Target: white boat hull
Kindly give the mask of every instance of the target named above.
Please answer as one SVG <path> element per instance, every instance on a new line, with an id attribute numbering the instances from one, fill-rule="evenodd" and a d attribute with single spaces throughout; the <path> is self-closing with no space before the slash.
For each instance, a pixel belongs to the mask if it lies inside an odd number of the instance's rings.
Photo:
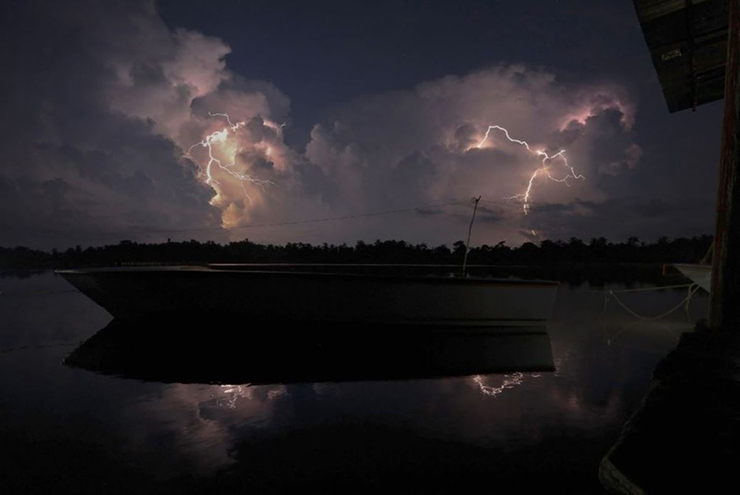
<path id="1" fill-rule="evenodd" d="M 477 278 L 377 276 L 340 273 L 313 273 L 252 270 L 248 271 L 185 267 L 163 268 L 140 268 L 72 270 L 57 272 L 73 285 L 117 318 L 132 319 L 160 316 L 190 317 L 195 316 L 240 318 L 244 321 L 291 321 L 313 323 L 355 323 L 379 325 L 489 326 L 523 327 L 541 324 L 551 316 L 558 283 L 546 281 L 501 280 Z"/>
<path id="2" fill-rule="evenodd" d="M 691 264 L 673 264 L 684 276 L 688 278 L 708 292 L 711 292 L 711 277 L 712 267 L 711 265 Z"/>

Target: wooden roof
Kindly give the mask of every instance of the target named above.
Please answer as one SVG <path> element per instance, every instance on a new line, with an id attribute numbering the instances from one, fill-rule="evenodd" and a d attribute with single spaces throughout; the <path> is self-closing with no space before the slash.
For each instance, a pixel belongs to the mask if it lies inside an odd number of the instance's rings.
<path id="1" fill-rule="evenodd" d="M 646 42 L 648 46 L 670 112 L 679 111 L 723 98 L 728 26 L 728 0 L 633 0 Z"/>

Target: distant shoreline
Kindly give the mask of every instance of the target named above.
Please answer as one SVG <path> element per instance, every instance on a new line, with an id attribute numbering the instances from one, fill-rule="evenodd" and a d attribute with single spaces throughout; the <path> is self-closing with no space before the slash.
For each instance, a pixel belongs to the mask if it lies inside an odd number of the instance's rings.
<path id="1" fill-rule="evenodd" d="M 466 248 L 462 241 L 455 242 L 451 247 L 408 243 L 404 241 L 377 241 L 370 243 L 359 241 L 354 245 L 290 243 L 283 245 L 260 244 L 245 240 L 225 244 L 195 241 L 148 244 L 125 241 L 112 245 L 83 248 L 79 246 L 62 251 L 48 252 L 21 247 L 10 248 L 0 247 L 0 270 L 28 270 L 128 266 L 202 265 L 221 263 L 264 263 L 279 264 L 290 263 L 324 265 L 355 265 L 371 271 L 371 265 L 394 265 L 391 269 L 415 266 L 428 271 L 434 269 L 450 272 L 462 264 Z M 712 241 L 712 236 L 705 235 L 697 237 L 670 239 L 664 237 L 653 243 L 645 243 L 634 237 L 619 243 L 610 242 L 603 238 L 595 238 L 588 241 L 572 238 L 568 241 L 542 241 L 539 245 L 526 243 L 518 247 L 510 247 L 503 243 L 471 247 L 468 257 L 469 274 L 500 277 L 543 278 L 574 284 L 588 280 L 592 283 L 659 282 L 667 277 L 663 273 L 663 266 L 672 263 L 696 263 L 707 260 Z"/>

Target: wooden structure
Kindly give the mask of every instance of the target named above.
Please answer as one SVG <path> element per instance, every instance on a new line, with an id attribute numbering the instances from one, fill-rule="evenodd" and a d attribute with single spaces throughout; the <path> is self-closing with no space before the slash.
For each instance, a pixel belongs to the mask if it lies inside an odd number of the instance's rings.
<path id="1" fill-rule="evenodd" d="M 738 85 L 738 50 L 740 46 L 740 0 L 634 0 L 636 10 L 670 112 L 676 112 L 725 97 L 725 109 L 717 202 L 717 212 L 712 277 L 712 290 L 710 308 L 710 328 L 740 331 L 740 232 L 740 149 L 738 124 L 740 108 Z"/>
<path id="2" fill-rule="evenodd" d="M 740 149 L 738 123 L 740 108 L 738 68 L 738 51 L 740 47 L 740 0 L 635 0 L 635 5 L 670 111 L 676 111 L 725 97 L 725 108 L 717 201 L 717 211 L 712 276 L 709 330 L 683 334 L 678 346 L 655 369 L 650 389 L 638 410 L 626 425 L 618 441 L 601 462 L 599 473 L 602 483 L 610 492 L 625 494 L 723 493 L 736 482 L 736 468 L 740 459 L 740 399 L 740 376 L 737 372 L 737 358 L 740 353 L 740 213 Z M 725 58 L 721 63 L 716 52 L 725 45 Z"/>
<path id="3" fill-rule="evenodd" d="M 726 54 L 727 50 L 727 0 L 634 0 L 635 8 L 670 112 L 676 112 L 723 98 Z"/>

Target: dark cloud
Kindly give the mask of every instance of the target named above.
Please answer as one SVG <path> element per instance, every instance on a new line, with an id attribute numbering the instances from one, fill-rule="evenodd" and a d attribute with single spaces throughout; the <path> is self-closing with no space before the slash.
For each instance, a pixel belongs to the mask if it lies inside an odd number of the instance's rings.
<path id="1" fill-rule="evenodd" d="M 532 225 L 543 238 L 566 239 L 573 237 L 585 238 L 604 237 L 608 239 L 621 240 L 634 236 L 644 240 L 654 240 L 663 235 L 673 237 L 703 235 L 709 230 L 703 225 L 709 215 L 701 200 L 695 199 L 668 200 L 659 198 L 643 198 L 631 196 L 622 196 L 601 201 L 582 200 L 578 199 L 569 205 L 536 205 L 532 210 L 531 216 Z M 568 221 L 554 222 L 554 218 L 562 218 Z"/>
<path id="2" fill-rule="evenodd" d="M 126 237 L 133 228 L 148 225 L 170 228 L 218 225 L 218 212 L 208 205 L 209 192 L 197 184 L 191 169 L 180 159 L 172 142 L 153 132 L 153 122 L 129 118 L 112 108 L 105 92 L 115 78 L 110 55 L 126 49 L 127 37 L 120 37 L 121 47 L 115 48 L 114 33 L 127 34 L 137 20 L 151 18 L 155 13 L 149 2 L 78 2 L 75 9 L 65 8 L 64 2 L 32 2 L 18 3 L 10 18 L 4 19 L 1 55 L 5 67 L 12 67 L 0 81 L 5 117 L 0 128 L 5 152 L 0 170 L 3 188 L 0 210 L 0 245 L 25 243 L 45 247 L 97 242 L 89 235 L 98 233 L 110 242 L 108 235 Z M 143 87 L 161 85 L 164 78 L 163 66 L 142 61 L 131 66 L 131 84 Z"/>

